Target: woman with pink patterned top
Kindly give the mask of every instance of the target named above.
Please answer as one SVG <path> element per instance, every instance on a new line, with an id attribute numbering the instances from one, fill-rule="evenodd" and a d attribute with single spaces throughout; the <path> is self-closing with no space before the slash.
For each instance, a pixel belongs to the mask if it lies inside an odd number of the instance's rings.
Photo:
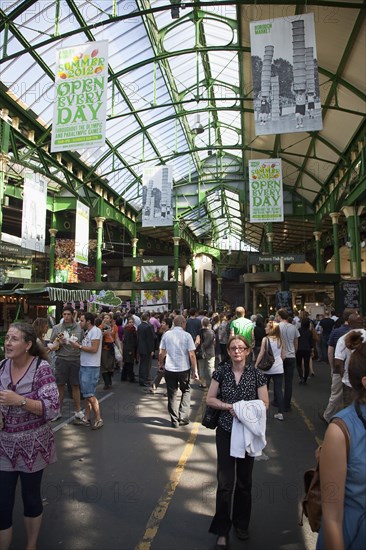
<path id="1" fill-rule="evenodd" d="M 47 465 L 56 461 L 55 441 L 49 421 L 59 413 L 59 395 L 54 376 L 46 357 L 46 352 L 38 345 L 35 331 L 32 326 L 25 323 L 15 323 L 10 326 L 5 338 L 5 350 L 6 358 L 0 365 L 0 537 L 0 550 L 6 550 L 10 547 L 12 536 L 12 515 L 18 476 L 21 479 L 25 526 L 27 535 L 27 550 L 35 550 L 41 523 L 43 509 L 40 490 L 43 470 Z"/>

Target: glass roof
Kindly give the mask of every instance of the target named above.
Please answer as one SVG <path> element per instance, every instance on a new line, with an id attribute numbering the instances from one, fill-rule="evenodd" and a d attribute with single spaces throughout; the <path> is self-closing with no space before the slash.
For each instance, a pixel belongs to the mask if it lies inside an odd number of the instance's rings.
<path id="1" fill-rule="evenodd" d="M 255 19 L 256 10 L 260 10 L 261 19 L 301 13 L 302 9 L 295 2 L 281 6 L 264 2 L 198 2 L 187 5 L 179 1 L 117 0 L 62 0 L 55 2 L 21 0 L 2 4 L 0 63 L 3 87 L 24 103 L 48 129 L 52 123 L 56 49 L 96 40 L 109 40 L 109 78 L 106 132 L 106 145 L 97 149 L 78 150 L 81 160 L 90 167 L 90 174 L 102 176 L 112 191 L 115 205 L 130 204 L 138 214 L 142 206 L 142 174 L 145 167 L 168 163 L 172 165 L 178 216 L 199 240 L 214 242 L 227 250 L 229 246 L 260 248 L 264 228 L 248 222 L 247 163 L 249 159 L 282 157 L 285 186 L 308 213 L 316 211 L 324 196 L 328 196 L 331 182 L 365 122 L 365 68 L 365 39 L 361 15 L 362 1 L 349 2 L 349 10 L 336 0 L 330 3 L 343 15 L 328 28 L 321 24 L 324 7 L 307 5 L 307 12 L 316 12 L 316 32 L 319 55 L 319 75 L 323 106 L 324 130 L 320 132 L 257 136 L 254 131 L 253 114 L 253 87 L 250 65 L 249 22 Z M 202 133 L 191 132 L 197 123 L 202 125 Z M 284 226 L 277 224 L 278 230 L 285 231 Z M 287 212 L 294 213 L 288 202 Z"/>

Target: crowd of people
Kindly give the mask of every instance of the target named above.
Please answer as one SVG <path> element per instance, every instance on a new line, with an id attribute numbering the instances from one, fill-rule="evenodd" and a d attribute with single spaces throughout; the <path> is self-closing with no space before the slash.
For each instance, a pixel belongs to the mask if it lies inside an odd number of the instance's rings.
<path id="1" fill-rule="evenodd" d="M 154 394 L 165 377 L 168 412 L 171 426 L 176 429 L 190 423 L 191 380 L 207 392 L 207 404 L 220 411 L 216 436 L 218 482 L 215 513 L 209 531 L 217 535 L 216 550 L 226 550 L 231 526 L 240 540 L 249 538 L 252 477 L 255 453 L 238 451 L 238 425 L 250 405 L 259 413 L 256 422 L 260 427 L 268 414 L 269 403 L 268 390 L 273 381 L 273 399 L 270 404 L 277 408 L 274 418 L 282 422 L 291 410 L 293 379 L 297 371 L 300 386 L 307 385 L 309 377 L 315 376 L 313 360 L 329 362 L 331 371 L 329 403 L 319 417 L 329 425 L 321 458 L 321 478 L 337 484 L 336 496 L 332 504 L 324 500 L 324 519 L 318 542 L 318 549 L 362 548 L 355 543 L 366 540 L 366 452 L 366 333 L 363 319 L 356 310 L 347 308 L 339 318 L 330 310 L 312 320 L 305 310 L 294 316 L 282 308 L 265 320 L 259 313 L 248 318 L 244 307 L 237 307 L 235 312 L 210 313 L 193 309 L 159 313 L 145 311 L 139 316 L 133 307 L 125 312 L 75 312 L 71 306 L 65 304 L 60 322 L 54 326 L 47 342 L 48 323 L 46 319 L 36 319 L 33 324 L 15 323 L 9 328 L 5 341 L 5 359 L 0 366 L 0 550 L 8 550 L 12 536 L 12 516 L 17 478 L 21 479 L 25 522 L 28 540 L 27 550 L 35 549 L 42 516 L 40 489 L 44 467 L 56 460 L 55 444 L 50 423 L 62 418 L 65 390 L 69 389 L 74 406 L 73 423 L 98 431 L 104 424 L 96 395 L 98 383 L 102 382 L 104 390 L 109 390 L 117 383 L 138 383 L 146 393 Z M 336 415 L 343 418 L 352 437 L 348 458 L 342 432 L 331 421 Z M 268 346 L 272 349 L 273 365 L 263 372 L 259 367 Z M 157 360 L 158 371 L 153 377 L 152 358 Z M 340 452 L 333 463 L 334 451 L 339 448 Z M 84 398 L 84 411 L 80 406 Z"/>

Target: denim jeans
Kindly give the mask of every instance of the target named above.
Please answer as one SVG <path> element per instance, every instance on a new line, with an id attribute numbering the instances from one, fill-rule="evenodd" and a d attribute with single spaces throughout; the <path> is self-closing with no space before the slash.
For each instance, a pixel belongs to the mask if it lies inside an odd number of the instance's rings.
<path id="1" fill-rule="evenodd" d="M 251 513 L 251 506 L 252 474 L 254 462 L 254 458 L 247 455 L 243 458 L 235 458 L 230 456 L 230 448 L 231 432 L 227 432 L 218 426 L 216 433 L 217 463 L 217 476 L 218 484 L 216 496 L 216 510 L 215 515 L 212 520 L 209 532 L 213 533 L 220 536 L 227 536 L 231 528 L 232 523 L 236 528 L 244 530 L 248 529 Z"/>
<path id="2" fill-rule="evenodd" d="M 167 387 L 168 401 L 168 411 L 173 425 L 177 425 L 180 419 L 184 421 L 189 420 L 190 408 L 190 369 L 185 371 L 176 372 L 165 370 L 165 379 Z M 182 393 L 179 405 L 178 405 L 176 397 L 178 386 Z"/>
<path id="3" fill-rule="evenodd" d="M 269 388 L 269 384 L 272 377 L 273 381 L 274 391 L 274 400 L 276 403 L 278 407 L 278 412 L 283 414 L 284 410 L 284 400 L 282 387 L 283 381 L 283 374 L 274 374 L 272 375 L 266 375 L 267 381 L 267 385 Z"/>
<path id="4" fill-rule="evenodd" d="M 283 360 L 284 374 L 284 410 L 286 411 L 291 408 L 292 389 L 293 383 L 293 378 L 294 372 L 296 365 L 296 357 L 292 358 L 286 358 Z"/>

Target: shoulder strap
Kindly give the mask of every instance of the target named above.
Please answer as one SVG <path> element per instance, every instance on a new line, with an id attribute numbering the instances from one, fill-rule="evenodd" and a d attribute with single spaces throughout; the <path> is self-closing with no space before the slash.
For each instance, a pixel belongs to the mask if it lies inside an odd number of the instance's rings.
<path id="1" fill-rule="evenodd" d="M 366 431 L 366 421 L 362 414 L 360 406 L 360 403 L 357 401 L 354 402 L 354 408 L 355 406 L 356 413 L 358 417 L 361 421 Z"/>
<path id="2" fill-rule="evenodd" d="M 2 360 L 0 364 L 0 370 L 4 368 L 7 360 L 6 358 Z"/>
<path id="3" fill-rule="evenodd" d="M 340 428 L 344 435 L 346 443 L 346 446 L 347 462 L 348 460 L 350 448 L 350 437 L 348 429 L 346 423 L 340 418 L 336 417 L 331 420 L 332 421 L 330 422 L 335 424 Z"/>
<path id="4" fill-rule="evenodd" d="M 223 380 L 225 374 L 225 370 L 226 364 L 225 364 L 221 367 L 221 371 L 218 382 L 219 384 L 220 387 Z"/>

